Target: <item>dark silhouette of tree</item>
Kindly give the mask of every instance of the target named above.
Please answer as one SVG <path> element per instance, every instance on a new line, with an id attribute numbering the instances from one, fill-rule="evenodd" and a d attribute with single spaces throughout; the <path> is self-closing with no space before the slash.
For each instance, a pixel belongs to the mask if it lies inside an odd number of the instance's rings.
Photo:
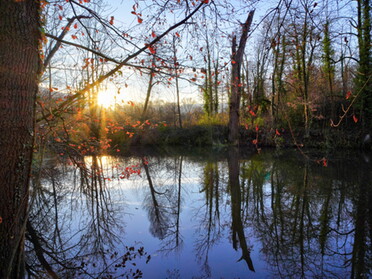
<path id="1" fill-rule="evenodd" d="M 3 0 L 1 4 L 0 15 L 0 101 L 1 105 L 0 114 L 0 155 L 2 159 L 0 167 L 0 187 L 2 194 L 0 198 L 0 278 L 22 278 L 24 274 L 24 246 L 28 207 L 30 175 L 34 140 L 34 108 L 41 67 L 40 49 L 41 33 L 41 20 L 40 16 L 41 8 L 40 1 L 27 0 L 23 1 Z"/>
<path id="2" fill-rule="evenodd" d="M 232 52 L 231 61 L 232 65 L 231 76 L 231 88 L 229 110 L 229 134 L 228 139 L 230 144 L 234 145 L 238 145 L 239 139 L 239 135 L 240 119 L 239 115 L 241 94 L 241 68 L 243 60 L 243 56 L 245 48 L 253 18 L 254 14 L 254 10 L 249 12 L 248 16 L 245 22 L 242 27 L 242 33 L 240 38 L 239 45 L 237 45 L 237 40 L 236 36 L 233 37 L 232 46 Z"/>

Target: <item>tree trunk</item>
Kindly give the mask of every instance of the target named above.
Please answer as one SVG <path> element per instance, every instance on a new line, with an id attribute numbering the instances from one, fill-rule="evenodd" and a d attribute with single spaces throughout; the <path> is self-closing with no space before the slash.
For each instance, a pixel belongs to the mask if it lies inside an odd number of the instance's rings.
<path id="1" fill-rule="evenodd" d="M 358 18 L 358 22 L 357 31 L 358 39 L 359 59 L 358 72 L 356 78 L 356 84 L 358 92 L 361 92 L 361 106 L 364 132 L 369 132 L 372 128 L 372 69 L 371 32 L 371 5 L 370 0 L 357 0 Z"/>
<path id="2" fill-rule="evenodd" d="M 231 86 L 229 118 L 229 125 L 228 123 L 229 131 L 228 140 L 231 145 L 238 145 L 239 141 L 239 114 L 241 94 L 241 66 L 242 64 L 244 51 L 250 28 L 253 18 L 254 14 L 254 10 L 250 11 L 246 21 L 243 25 L 242 33 L 239 44 L 239 45 L 237 50 L 236 36 L 234 36 L 232 46 L 232 67 Z"/>
<path id="3" fill-rule="evenodd" d="M 153 81 L 155 73 L 155 68 L 156 56 L 154 55 L 152 60 L 150 73 L 149 74 L 149 81 L 146 95 L 146 99 L 144 105 L 143 112 L 142 110 L 141 120 L 144 121 L 146 117 L 148 106 L 152 89 L 154 85 Z"/>
<path id="4" fill-rule="evenodd" d="M 180 100 L 179 79 L 178 81 L 179 73 L 179 64 L 177 60 L 177 53 L 176 42 L 176 38 L 174 35 L 173 40 L 173 49 L 174 69 L 175 85 L 176 89 L 177 105 L 177 110 L 179 126 L 182 130 L 182 119 L 180 101 Z"/>
<path id="5" fill-rule="evenodd" d="M 40 30 L 39 1 L 31 0 L 16 1 L 12 0 L 1 0 L 0 19 L 0 159 L 0 262 L 0 278 L 24 278 L 24 242 L 28 208 L 30 172 L 32 159 L 34 130 L 34 106 L 38 85 L 38 77 L 41 66 L 39 52 L 39 42 L 41 38 Z"/>

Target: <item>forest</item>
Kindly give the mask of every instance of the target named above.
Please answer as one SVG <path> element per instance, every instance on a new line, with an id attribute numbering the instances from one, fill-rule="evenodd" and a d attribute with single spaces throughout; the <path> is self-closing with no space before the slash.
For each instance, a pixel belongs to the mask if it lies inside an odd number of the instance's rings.
<path id="1" fill-rule="evenodd" d="M 266 148 L 279 150 L 293 147 L 303 154 L 307 148 L 314 148 L 317 152 L 370 150 L 372 142 L 372 79 L 371 4 L 369 0 L 278 0 L 274 1 L 246 0 L 127 0 L 123 1 L 91 0 L 1 0 L 0 7 L 0 187 L 0 278 L 23 278 L 36 272 L 25 258 L 25 243 L 30 242 L 40 266 L 51 278 L 59 278 L 49 262 L 66 267 L 46 251 L 46 244 L 29 219 L 30 212 L 35 217 L 39 205 L 35 196 L 39 191 L 46 197 L 48 192 L 41 192 L 43 177 L 49 170 L 46 162 L 52 157 L 75 166 L 81 173 L 80 181 L 92 179 L 84 158 L 110 155 L 119 156 L 137 147 L 164 148 L 172 147 L 191 148 L 247 148 L 254 153 L 259 153 Z M 233 174 L 240 166 L 231 167 L 231 156 L 227 154 L 230 183 L 239 185 L 239 171 Z M 146 156 L 141 153 L 140 165 L 149 182 L 152 194 L 160 194 L 152 188 Z M 140 175 L 139 166 L 126 167 L 121 176 Z M 326 168 L 328 159 L 322 155 L 313 161 Z M 251 260 L 245 255 L 249 270 L 253 269 Z M 101 179 L 101 171 L 96 169 L 93 173 Z M 139 248 L 138 252 L 142 257 L 145 253 Z M 142 278 L 140 272 L 132 277 Z M 95 166 L 93 158 L 89 165 Z"/>

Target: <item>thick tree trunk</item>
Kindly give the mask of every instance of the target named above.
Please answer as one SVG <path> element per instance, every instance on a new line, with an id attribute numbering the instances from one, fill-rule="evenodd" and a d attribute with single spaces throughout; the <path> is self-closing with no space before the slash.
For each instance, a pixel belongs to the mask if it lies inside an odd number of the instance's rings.
<path id="1" fill-rule="evenodd" d="M 229 109 L 229 125 L 228 123 L 229 131 L 228 140 L 231 145 L 238 145 L 239 141 L 239 114 L 241 94 L 241 66 L 242 64 L 244 51 L 250 27 L 251 26 L 254 14 L 254 10 L 249 13 L 246 21 L 243 25 L 243 29 L 239 44 L 238 49 L 237 48 L 236 37 L 233 38 L 232 49 L 232 66 L 231 85 L 231 89 Z"/>
<path id="2" fill-rule="evenodd" d="M 30 174 L 33 147 L 34 129 L 34 108 L 35 98 L 38 86 L 38 78 L 40 66 L 39 43 L 41 36 L 40 32 L 39 1 L 33 0 L 16 1 L 12 0 L 1 0 L 0 17 L 0 159 L 0 278 L 22 278 L 24 274 L 24 234 L 26 225 Z"/>

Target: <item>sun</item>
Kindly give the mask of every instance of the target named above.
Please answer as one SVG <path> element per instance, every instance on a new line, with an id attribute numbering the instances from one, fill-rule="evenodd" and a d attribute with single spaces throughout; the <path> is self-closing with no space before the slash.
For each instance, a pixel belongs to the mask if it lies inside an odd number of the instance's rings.
<path id="1" fill-rule="evenodd" d="M 115 109 L 117 104 L 118 105 L 133 104 L 133 100 L 136 99 L 135 93 L 132 92 L 124 89 L 124 92 L 122 92 L 121 87 L 118 87 L 110 84 L 103 88 L 98 91 L 97 100 L 97 104 L 101 107 L 106 109 L 110 108 L 111 109 Z"/>
<path id="2" fill-rule="evenodd" d="M 98 105 L 99 105 L 105 108 L 114 107 L 117 102 L 117 95 L 118 95 L 116 91 L 109 88 L 108 89 L 99 91 L 97 98 Z"/>

